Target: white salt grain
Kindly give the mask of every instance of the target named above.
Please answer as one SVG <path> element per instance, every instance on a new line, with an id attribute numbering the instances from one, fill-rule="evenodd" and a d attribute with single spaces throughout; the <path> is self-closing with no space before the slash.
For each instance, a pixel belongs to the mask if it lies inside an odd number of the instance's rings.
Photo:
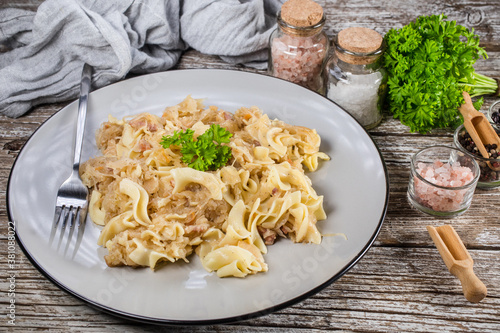
<path id="1" fill-rule="evenodd" d="M 358 120 L 362 126 L 367 126 L 377 122 L 380 117 L 380 112 L 377 105 L 379 97 L 378 92 L 383 76 L 379 71 L 374 73 L 362 75 L 357 75 L 350 73 L 345 73 L 345 79 L 342 79 L 337 82 L 329 82 L 328 98 L 334 101 Z"/>

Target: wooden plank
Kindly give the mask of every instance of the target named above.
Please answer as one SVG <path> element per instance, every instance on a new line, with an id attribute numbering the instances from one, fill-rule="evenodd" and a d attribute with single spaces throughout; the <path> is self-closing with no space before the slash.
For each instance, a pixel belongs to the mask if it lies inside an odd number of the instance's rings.
<path id="1" fill-rule="evenodd" d="M 406 331 L 418 327 L 419 331 L 438 332 L 444 329 L 451 332 L 458 332 L 465 328 L 469 331 L 493 331 L 500 328 L 500 277 L 497 273 L 500 269 L 496 251 L 472 250 L 470 255 L 474 258 L 476 274 L 485 281 L 488 289 L 488 296 L 481 303 L 474 305 L 465 300 L 458 280 L 448 272 L 436 248 L 408 248 L 374 247 L 368 253 L 358 264 L 339 280 L 316 295 L 291 307 L 266 316 L 246 321 L 235 326 L 249 327 L 270 326 L 284 329 L 291 327 L 306 329 L 347 329 L 355 322 L 359 331 L 372 332 L 388 330 Z M 49 282 L 33 268 L 26 267 L 19 271 L 19 277 L 16 281 L 16 304 L 19 315 L 17 322 L 25 328 L 56 329 L 68 326 L 75 328 L 84 323 L 86 327 L 97 328 L 112 325 L 122 325 L 123 321 L 113 316 L 103 314 L 57 288 Z M 5 281 L 5 266 L 3 261 L 0 265 L 0 278 Z M 6 294 L 0 296 L 0 307 L 7 306 Z M 216 326 L 217 330 L 226 330 L 227 326 Z M 48 316 L 53 317 L 52 321 L 42 320 Z"/>
<path id="2" fill-rule="evenodd" d="M 16 8 L 33 11 L 36 11 L 38 7 L 43 1 L 44 0 L 24 0 L 6 1 L 4 0 L 0 2 L 0 8 Z"/>

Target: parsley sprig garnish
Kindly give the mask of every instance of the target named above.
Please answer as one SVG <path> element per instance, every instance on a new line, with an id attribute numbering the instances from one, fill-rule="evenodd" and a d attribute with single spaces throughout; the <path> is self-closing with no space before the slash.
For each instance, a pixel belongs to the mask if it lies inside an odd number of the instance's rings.
<path id="1" fill-rule="evenodd" d="M 487 55 L 484 49 L 479 46 L 479 37 L 465 27 L 457 24 L 453 21 L 446 21 L 446 16 L 442 15 L 420 16 L 416 21 L 398 29 L 391 29 L 384 37 L 387 47 L 383 61 L 388 74 L 388 93 L 387 100 L 390 112 L 404 124 L 410 127 L 411 132 L 426 133 L 435 128 L 456 127 L 463 122 L 458 108 L 464 101 L 461 91 L 468 91 L 472 97 L 495 93 L 498 86 L 495 80 L 474 72 L 473 65 L 480 56 L 486 59 Z M 482 103 L 482 98 L 474 105 L 478 110 Z"/>
<path id="2" fill-rule="evenodd" d="M 169 136 L 163 136 L 160 142 L 164 148 L 168 148 L 172 146 L 180 147 L 180 151 L 182 155 L 181 160 L 190 167 L 199 171 L 216 170 L 226 164 L 232 156 L 230 147 L 222 144 L 230 142 L 232 134 L 224 128 L 217 124 L 212 124 L 203 134 L 194 139 L 193 137 L 194 131 L 190 129 L 175 131 L 173 135 Z"/>

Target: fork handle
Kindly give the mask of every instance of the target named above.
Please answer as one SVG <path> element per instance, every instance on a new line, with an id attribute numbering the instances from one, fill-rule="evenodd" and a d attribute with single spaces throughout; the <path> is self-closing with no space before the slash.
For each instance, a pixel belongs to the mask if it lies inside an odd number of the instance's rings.
<path id="1" fill-rule="evenodd" d="M 82 73 L 82 77 L 80 87 L 80 93 L 78 111 L 78 115 L 76 133 L 74 152 L 73 171 L 78 172 L 80 162 L 83 140 L 84 131 L 86 119 L 87 109 L 88 96 L 91 88 L 91 82 L 92 68 L 89 64 L 84 64 Z"/>

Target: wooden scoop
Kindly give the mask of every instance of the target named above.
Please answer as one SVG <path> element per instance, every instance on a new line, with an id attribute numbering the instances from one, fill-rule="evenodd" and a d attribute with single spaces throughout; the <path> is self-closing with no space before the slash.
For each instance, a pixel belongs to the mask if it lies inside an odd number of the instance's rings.
<path id="1" fill-rule="evenodd" d="M 458 108 L 464 119 L 464 126 L 484 158 L 490 158 L 489 154 L 485 147 L 488 144 L 496 144 L 500 149 L 500 139 L 484 114 L 476 110 L 473 106 L 470 95 L 464 91 L 463 96 L 466 102 Z M 489 163 L 487 164 L 492 170 L 499 171 L 500 167 L 495 167 Z"/>
<path id="2" fill-rule="evenodd" d="M 473 273 L 473 260 L 464 245 L 460 238 L 452 226 L 448 225 L 444 225 L 436 228 L 427 225 L 427 229 L 449 271 L 461 281 L 464 295 L 467 300 L 474 303 L 481 301 L 487 294 L 487 289 L 483 282 Z"/>

